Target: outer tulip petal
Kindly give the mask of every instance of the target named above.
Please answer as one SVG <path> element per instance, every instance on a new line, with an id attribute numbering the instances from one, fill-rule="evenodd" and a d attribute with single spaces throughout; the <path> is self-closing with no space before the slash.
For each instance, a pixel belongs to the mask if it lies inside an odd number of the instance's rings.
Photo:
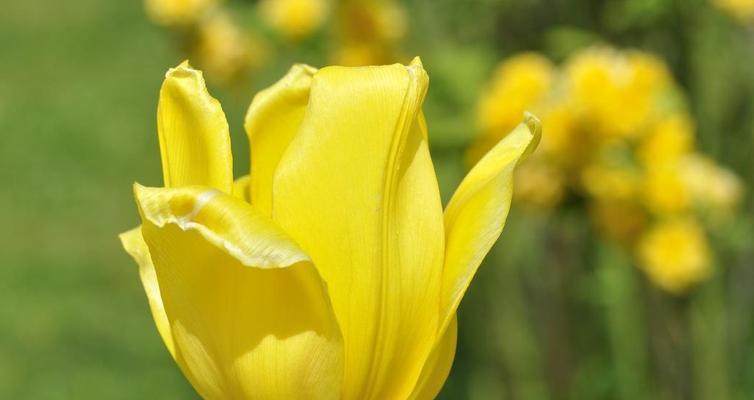
<path id="1" fill-rule="evenodd" d="M 418 113 L 426 91 L 428 79 L 418 60 L 408 67 L 400 65 L 354 68 L 332 67 L 320 70 L 314 77 L 307 112 L 299 131 L 281 160 L 274 180 L 273 217 L 313 258 L 329 287 L 336 315 L 344 336 L 345 350 L 345 370 L 343 399 L 406 398 L 410 395 L 437 336 L 437 312 L 444 237 L 439 191 Z"/>
<path id="2" fill-rule="evenodd" d="M 435 346 L 423 369 L 414 391 L 411 396 L 411 399 L 429 400 L 433 399 L 438 395 L 444 384 L 449 374 L 455 356 L 457 340 L 457 317 L 454 316 L 451 321 L 447 329 Z"/>
<path id="3" fill-rule="evenodd" d="M 524 122 L 504 138 L 477 163 L 464 179 L 454 194 L 445 211 L 446 246 L 440 308 L 442 327 L 450 323 L 464 294 L 483 259 L 500 235 L 509 211 L 513 187 L 513 171 L 520 159 L 530 153 L 538 143 L 542 126 L 534 116 L 527 114 Z"/>
<path id="4" fill-rule="evenodd" d="M 269 88 L 258 93 L 254 98 L 246 114 L 245 127 L 251 146 L 251 161 L 252 179 L 250 189 L 251 199 L 256 208 L 266 214 L 271 216 L 272 196 L 272 180 L 280 159 L 297 132 L 303 119 L 309 98 L 312 76 L 316 73 L 317 69 L 304 65 L 294 65 L 285 77 Z"/>
<path id="5" fill-rule="evenodd" d="M 232 169 L 232 158 L 228 125 L 219 102 L 208 94 L 201 72 L 190 67 L 187 61 L 168 71 L 160 92 L 160 99 L 158 107 L 158 130 L 165 187 L 174 187 L 192 185 L 202 185 L 216 188 L 229 194 L 233 182 Z"/>
<path id="6" fill-rule="evenodd" d="M 151 254 L 174 344 L 176 361 L 199 393 L 207 399 L 284 399 L 301 398 L 326 399 L 339 397 L 342 377 L 342 342 L 324 285 L 308 256 L 269 220 L 243 201 L 213 189 L 196 187 L 170 189 L 137 187 L 135 194 L 143 222 L 142 232 Z"/>
<path id="7" fill-rule="evenodd" d="M 139 273 L 141 281 L 147 296 L 152 315 L 160 335 L 171 355 L 175 357 L 174 346 L 169 322 L 166 315 L 161 296 L 159 286 L 149 250 L 143 238 L 140 226 L 123 233 L 119 237 L 124 248 L 139 266 Z"/>

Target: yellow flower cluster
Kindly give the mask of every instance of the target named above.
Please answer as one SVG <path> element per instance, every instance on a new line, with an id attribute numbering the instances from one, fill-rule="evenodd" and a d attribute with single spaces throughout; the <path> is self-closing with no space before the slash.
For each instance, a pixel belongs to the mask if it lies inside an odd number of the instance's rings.
<path id="1" fill-rule="evenodd" d="M 204 70 L 211 81 L 226 85 L 240 80 L 269 61 L 274 45 L 282 47 L 301 45 L 305 40 L 320 32 L 330 17 L 334 17 L 332 29 L 327 29 L 328 49 L 333 64 L 349 66 L 390 64 L 400 59 L 397 48 L 399 43 L 406 35 L 408 23 L 405 8 L 396 0 L 261 0 L 253 4 L 252 14 L 256 14 L 259 27 L 249 20 L 249 29 L 234 22 L 222 6 L 222 0 L 144 0 L 147 15 L 154 23 L 172 29 L 180 40 L 184 57 L 190 57 L 197 66 Z"/>
<path id="2" fill-rule="evenodd" d="M 516 198 L 527 206 L 547 210 L 554 208 L 571 198 L 585 205 L 596 228 L 605 235 L 633 250 L 641 267 L 655 284 L 672 293 L 682 293 L 709 275 L 711 267 L 710 251 L 702 224 L 721 220 L 732 212 L 742 197 L 742 186 L 736 175 L 699 153 L 695 147 L 694 121 L 684 108 L 681 94 L 665 64 L 659 59 L 647 53 L 596 47 L 576 52 L 560 68 L 540 54 L 526 53 L 512 57 L 498 66 L 479 104 L 478 123 L 481 133 L 466 155 L 471 164 L 511 129 L 524 111 L 531 111 L 542 117 L 544 132 L 539 150 L 517 170 Z"/>
<path id="3" fill-rule="evenodd" d="M 221 84 L 238 81 L 253 67 L 259 65 L 265 54 L 263 43 L 257 37 L 246 32 L 223 10 L 220 0 L 145 0 L 146 15 L 155 23 L 173 30 L 181 40 L 185 57 L 190 56 L 195 63 L 207 72 L 209 78 Z"/>
<path id="4" fill-rule="evenodd" d="M 264 57 L 265 47 L 263 43 L 254 36 L 246 34 L 242 28 L 235 24 L 229 16 L 225 14 L 219 13 L 212 16 L 198 26 L 191 50 L 192 59 L 196 60 L 197 64 L 202 66 L 209 76 L 219 83 L 227 84 L 242 79 L 249 69 L 259 65 Z"/>
<path id="5" fill-rule="evenodd" d="M 754 0 L 712 0 L 713 4 L 719 9 L 735 18 L 740 22 L 744 24 L 754 24 Z"/>

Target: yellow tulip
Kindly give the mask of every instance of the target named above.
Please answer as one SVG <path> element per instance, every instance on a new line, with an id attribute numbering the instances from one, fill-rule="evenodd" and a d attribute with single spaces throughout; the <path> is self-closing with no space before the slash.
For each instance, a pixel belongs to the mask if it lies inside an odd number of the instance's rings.
<path id="1" fill-rule="evenodd" d="M 538 121 L 530 116 L 487 154 L 468 174 L 443 212 L 428 145 L 426 125 L 420 110 L 429 81 L 418 59 L 410 64 L 360 68 L 295 66 L 280 82 L 257 94 L 248 111 L 245 124 L 251 143 L 251 174 L 233 183 L 228 125 L 219 103 L 207 93 L 201 73 L 185 63 L 167 72 L 158 107 L 158 124 L 165 188 L 134 187 L 142 226 L 120 236 L 125 248 L 136 260 L 157 327 L 172 356 L 195 389 L 205 398 L 306 399 L 315 398 L 372 399 L 433 398 L 440 390 L 452 364 L 456 341 L 456 310 L 482 259 L 500 235 L 511 203 L 513 167 L 536 145 L 540 130 Z"/>

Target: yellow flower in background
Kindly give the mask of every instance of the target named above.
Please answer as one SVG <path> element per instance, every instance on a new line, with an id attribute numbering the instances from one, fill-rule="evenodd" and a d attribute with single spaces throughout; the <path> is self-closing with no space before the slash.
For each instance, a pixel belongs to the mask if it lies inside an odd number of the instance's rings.
<path id="1" fill-rule="evenodd" d="M 639 160 L 648 168 L 664 165 L 675 164 L 684 156 L 690 153 L 694 148 L 694 129 L 692 120 L 687 114 L 679 113 L 675 113 L 666 117 L 657 123 L 641 140 L 637 153 Z"/>
<path id="2" fill-rule="evenodd" d="M 522 114 L 536 106 L 551 89 L 554 81 L 555 69 L 551 62 L 546 58 L 536 53 L 525 53 L 509 58 L 497 67 L 489 85 L 481 96 L 478 115 L 479 123 L 482 132 L 499 138 L 508 133 L 519 121 Z"/>
<path id="3" fill-rule="evenodd" d="M 594 48 L 579 52 L 570 58 L 565 68 L 567 90 L 575 111 L 590 127 L 594 133 L 609 138 L 622 138 L 635 137 L 641 134 L 651 120 L 656 109 L 658 97 L 666 91 L 670 83 L 669 75 L 663 63 L 652 56 L 639 52 L 622 53 L 608 48 Z"/>
<path id="4" fill-rule="evenodd" d="M 740 22 L 746 24 L 754 23 L 754 0 L 712 0 L 713 4 L 721 10 L 735 18 Z"/>
<path id="5" fill-rule="evenodd" d="M 220 0 L 145 0 L 145 7 L 147 15 L 153 22 L 160 25 L 173 26 L 186 26 L 194 23 L 198 20 L 209 10 L 216 6 Z"/>
<path id="6" fill-rule="evenodd" d="M 350 43 L 340 46 L 335 52 L 333 57 L 339 64 L 349 66 L 357 66 L 379 64 L 385 60 L 390 58 L 381 44 L 375 42 L 371 43 Z"/>
<path id="7" fill-rule="evenodd" d="M 649 211 L 660 216 L 681 214 L 689 211 L 692 204 L 691 194 L 682 177 L 677 163 L 672 165 L 654 168 L 647 171 L 644 181 L 644 203 Z"/>
<path id="8" fill-rule="evenodd" d="M 479 101 L 478 116 L 478 136 L 466 151 L 467 164 L 472 165 L 516 123 L 515 116 L 525 110 L 534 110 L 543 120 L 544 138 L 537 152 L 517 169 L 515 198 L 529 208 L 550 211 L 562 204 L 584 204 L 593 226 L 602 237 L 616 242 L 637 255 L 651 280 L 663 289 L 677 293 L 705 278 L 710 261 L 704 231 L 692 217 L 709 224 L 728 221 L 743 197 L 743 184 L 735 174 L 699 154 L 696 149 L 694 120 L 681 105 L 678 88 L 665 64 L 652 54 L 636 51 L 621 51 L 606 47 L 593 47 L 577 51 L 558 68 L 543 56 L 535 53 L 525 53 L 509 57 L 497 67 Z"/>
<path id="9" fill-rule="evenodd" d="M 732 171 L 716 165 L 714 161 L 699 154 L 694 154 L 686 157 L 681 161 L 679 168 L 683 181 L 700 207 L 718 214 L 730 214 L 741 202 L 743 195 L 743 185 L 740 179 Z"/>
<path id="10" fill-rule="evenodd" d="M 654 283 L 666 291 L 676 294 L 682 294 L 696 284 L 707 278 L 712 272 L 710 257 L 710 250 L 703 229 L 693 219 L 679 219 L 660 223 L 647 232 L 641 239 L 638 247 L 640 267 Z"/>
<path id="11" fill-rule="evenodd" d="M 245 34 L 243 30 L 234 23 L 228 15 L 221 13 L 217 13 L 204 20 L 198 25 L 195 42 L 192 53 L 198 64 L 212 79 L 225 84 L 241 79 L 251 68 L 259 65 L 265 57 L 265 50 L 261 42 L 253 37 Z"/>
<path id="12" fill-rule="evenodd" d="M 516 199 L 523 202 L 528 205 L 543 209 L 550 209 L 558 205 L 565 197 L 565 179 L 561 171 L 556 167 L 535 159 L 531 159 L 526 162 L 522 163 L 516 170 L 515 176 L 516 188 L 514 195 Z"/>
<path id="13" fill-rule="evenodd" d="M 398 1 L 363 0 L 365 1 L 341 1 L 336 12 L 337 19 L 335 40 L 336 44 L 332 57 L 336 63 L 351 66 L 378 64 L 393 62 L 397 57 L 395 46 L 406 34 L 408 25 L 406 11 Z"/>
<path id="14" fill-rule="evenodd" d="M 501 233 L 510 206 L 514 166 L 537 145 L 540 127 L 531 115 L 493 148 L 466 176 L 443 212 L 427 139 L 427 128 L 421 110 L 429 79 L 417 58 L 412 64 L 362 68 L 294 66 L 282 80 L 256 95 L 244 121 L 251 145 L 251 174 L 234 182 L 228 125 L 219 102 L 208 94 L 201 73 L 184 63 L 168 72 L 160 93 L 158 129 L 165 187 L 150 188 L 135 184 L 134 193 L 143 225 L 120 236 L 126 249 L 136 259 L 157 327 L 174 360 L 203 398 L 325 399 L 433 399 L 444 383 L 453 360 L 456 341 L 456 310 L 480 263 Z"/>
<path id="15" fill-rule="evenodd" d="M 592 163 L 583 170 L 581 179 L 584 190 L 591 196 L 601 200 L 620 200 L 625 201 L 630 200 L 636 197 L 641 187 L 641 176 L 638 171 L 630 168 L 605 165 L 601 163 Z"/>
<path id="16" fill-rule="evenodd" d="M 301 40 L 311 35 L 321 27 L 328 14 L 329 8 L 329 0 L 261 0 L 259 4 L 260 14 L 267 23 L 279 32 L 286 38 L 290 40 Z"/>
<path id="17" fill-rule="evenodd" d="M 541 153 L 563 165 L 567 170 L 584 164 L 587 160 L 593 144 L 589 135 L 584 135 L 583 130 L 579 130 L 577 126 L 577 120 L 567 103 L 562 101 L 542 106 L 533 105 L 529 107 L 542 113 L 542 123 L 545 130 L 539 149 Z"/>

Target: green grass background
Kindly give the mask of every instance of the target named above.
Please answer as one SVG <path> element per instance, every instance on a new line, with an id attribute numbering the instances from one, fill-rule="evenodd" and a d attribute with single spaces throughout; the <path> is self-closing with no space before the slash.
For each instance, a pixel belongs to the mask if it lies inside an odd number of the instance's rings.
<path id="1" fill-rule="evenodd" d="M 115 234 L 137 224 L 130 186 L 137 179 L 147 184 L 158 184 L 160 170 L 155 125 L 156 96 L 165 70 L 179 59 L 161 31 L 147 23 L 139 1 L 83 0 L 68 2 L 10 0 L 0 4 L 0 182 L 0 223 L 0 363 L 0 399 L 132 399 L 143 398 L 182 399 L 195 397 L 163 347 L 153 326 L 135 266 L 122 250 Z"/>

